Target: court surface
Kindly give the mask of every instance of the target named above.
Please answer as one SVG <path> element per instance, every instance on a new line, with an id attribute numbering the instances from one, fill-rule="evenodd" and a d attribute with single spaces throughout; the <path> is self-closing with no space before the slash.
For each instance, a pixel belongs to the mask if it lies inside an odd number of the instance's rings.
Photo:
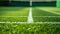
<path id="1" fill-rule="evenodd" d="M 1 7 L 0 10 L 0 23 L 3 22 L 18 22 L 19 24 L 19 22 L 23 23 L 24 22 L 29 23 L 27 22 L 31 23 L 32 20 L 33 23 L 42 22 L 60 22 L 60 8 L 52 7 Z M 30 19 L 31 21 L 29 21 Z M 30 11 L 31 11 L 31 12 L 30 13 Z"/>
<path id="2" fill-rule="evenodd" d="M 32 11 L 32 15 L 33 15 L 34 22 L 60 22 L 60 8 L 52 7 L 34 7 Z"/>
<path id="3" fill-rule="evenodd" d="M 59 34 L 60 32 L 60 14 L 59 11 L 60 13 L 60 8 L 50 7 L 1 7 L 0 10 L 0 34 Z M 28 24 L 30 23 L 31 23 L 33 24 Z M 27 24 L 25 24 L 26 22 Z M 30 20 L 31 20 L 31 21 L 30 22 Z M 3 23 L 4 23 L 4 24 L 3 25 Z"/>
<path id="4" fill-rule="evenodd" d="M 27 20 L 29 9 L 28 7 L 1 7 L 0 10 L 0 22 L 26 22 Z"/>

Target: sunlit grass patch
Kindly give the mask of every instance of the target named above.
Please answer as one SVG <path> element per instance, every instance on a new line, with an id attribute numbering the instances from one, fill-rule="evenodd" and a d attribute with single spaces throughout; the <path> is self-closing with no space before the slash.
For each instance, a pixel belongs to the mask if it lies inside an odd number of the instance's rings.
<path id="1" fill-rule="evenodd" d="M 27 20 L 29 9 L 28 7 L 1 7 L 0 10 L 0 22 L 26 22 Z M 18 16 L 22 16 L 23 17 L 18 17 Z M 3 17 L 2 18 L 2 16 L 3 16 Z M 6 18 L 6 16 L 7 16 L 7 17 Z M 10 17 L 9 18 L 9 16 L 10 16 Z M 13 16 L 13 17 L 12 18 L 12 16 Z M 24 17 L 25 16 L 27 17 Z"/>
<path id="2" fill-rule="evenodd" d="M 60 13 L 60 8 L 54 7 L 40 7 L 40 8 L 48 10 L 55 12 Z M 38 6 L 38 8 L 39 8 L 39 7 Z"/>
<path id="3" fill-rule="evenodd" d="M 42 10 L 37 8 L 33 8 L 32 13 L 33 16 L 59 16 L 59 15 L 52 13 Z"/>
<path id="4" fill-rule="evenodd" d="M 21 17 L 0 17 L 0 22 L 26 22 L 27 21 L 27 17 L 23 17 L 25 16 Z"/>
<path id="5" fill-rule="evenodd" d="M 46 17 L 42 16 L 44 17 L 33 17 L 35 23 L 36 22 L 60 22 L 60 17 Z"/>
<path id="6" fill-rule="evenodd" d="M 46 33 L 51 34 L 59 34 L 60 32 L 60 25 L 58 24 L 0 24 L 0 33 L 3 34 L 23 34 L 21 33 L 26 34 L 48 34 Z"/>
<path id="7" fill-rule="evenodd" d="M 60 15 L 54 13 L 48 12 L 37 8 L 42 8 L 48 10 L 48 9 L 51 10 L 49 9 L 53 10 L 53 8 L 58 9 L 54 7 L 33 7 L 32 11 L 33 15 L 34 22 L 60 22 L 60 17 L 57 16 L 60 16 Z M 52 16 L 56 16 L 54 17 L 52 17 Z M 47 17 L 45 17 L 46 15 Z M 51 16 L 51 17 L 50 17 L 48 16 Z M 37 17 L 34 17 L 35 16 Z M 39 16 L 40 16 L 40 17 L 39 18 Z M 43 16 L 43 17 L 42 18 L 42 16 Z"/>

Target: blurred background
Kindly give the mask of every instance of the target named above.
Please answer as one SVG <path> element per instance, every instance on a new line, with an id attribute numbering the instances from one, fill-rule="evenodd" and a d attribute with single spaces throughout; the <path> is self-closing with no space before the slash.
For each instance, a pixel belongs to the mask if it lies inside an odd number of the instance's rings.
<path id="1" fill-rule="evenodd" d="M 0 0 L 0 6 L 30 6 L 30 0 Z M 31 0 L 32 2 L 32 6 L 56 6 L 56 0 Z"/>

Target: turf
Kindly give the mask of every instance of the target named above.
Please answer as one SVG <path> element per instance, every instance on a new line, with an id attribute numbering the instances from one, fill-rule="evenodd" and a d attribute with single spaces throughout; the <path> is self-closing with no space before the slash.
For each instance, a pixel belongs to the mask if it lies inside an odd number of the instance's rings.
<path id="1" fill-rule="evenodd" d="M 0 34 L 60 34 L 60 25 L 58 24 L 0 24 Z"/>
<path id="2" fill-rule="evenodd" d="M 27 17 L 0 17 L 0 22 L 26 22 L 27 21 Z"/>
<path id="3" fill-rule="evenodd" d="M 42 10 L 37 8 L 40 8 L 40 7 L 33 7 L 33 9 L 32 9 L 33 19 L 34 19 L 34 22 L 60 22 L 60 17 L 57 17 L 57 16 L 60 16 L 60 15 Z M 55 11 L 54 8 L 57 9 L 57 8 L 54 7 L 41 7 L 41 8 L 46 9 L 48 10 L 49 9 L 49 10 L 54 10 Z M 55 16 L 55 17 L 44 17 L 44 16 Z M 39 17 L 39 16 L 43 16 L 43 17 Z M 57 10 L 56 10 L 57 11 Z M 34 17 L 35 16 L 35 17 Z"/>
<path id="4" fill-rule="evenodd" d="M 10 24 L 4 23 L 5 24 L 1 23 L 0 24 L 0 34 L 60 34 L 60 24 L 16 24 L 18 23 L 14 24 Z M 29 8 L 25 7 L 26 8 L 22 7 L 24 8 L 20 7 L 1 7 L 0 10 L 1 11 L 0 14 L 0 22 L 4 22 L 2 21 L 6 22 L 10 21 L 11 22 L 23 22 L 27 21 L 28 11 L 29 13 Z M 34 22 L 46 22 L 44 21 L 48 22 L 52 22 L 50 21 L 55 22 L 60 22 L 60 17 L 34 17 L 35 16 L 60 16 L 60 15 L 55 14 L 51 13 L 45 11 L 40 9 L 40 11 L 38 8 L 34 8 L 32 9 L 33 11 L 32 12 L 33 16 Z M 4 16 L 15 16 L 13 17 L 2 17 Z M 17 17 L 19 16 L 27 16 L 25 17 Z"/>
<path id="5" fill-rule="evenodd" d="M 0 10 L 0 15 L 3 16 L 28 16 L 29 8 L 27 7 L 1 7 Z"/>
<path id="6" fill-rule="evenodd" d="M 40 7 L 44 9 L 45 9 L 58 13 L 60 13 L 60 8 L 54 7 Z"/>
<path id="7" fill-rule="evenodd" d="M 55 14 L 48 12 L 45 11 L 37 8 L 33 8 L 32 12 L 34 13 L 32 13 L 34 17 L 35 16 L 60 16 L 60 15 Z"/>
<path id="8" fill-rule="evenodd" d="M 0 22 L 26 22 L 27 21 L 28 11 L 29 13 L 29 8 L 27 7 L 1 7 L 0 10 Z M 7 17 L 6 18 L 6 16 L 7 16 Z M 12 16 L 14 17 L 11 17 Z M 19 17 L 18 18 L 18 16 L 19 16 Z M 21 16 L 23 17 L 20 17 Z M 27 17 L 24 17 L 25 16 Z"/>
<path id="9" fill-rule="evenodd" d="M 49 22 L 47 23 L 52 22 L 52 23 L 55 22 L 60 22 L 60 17 L 33 17 L 35 23 L 36 22 Z"/>

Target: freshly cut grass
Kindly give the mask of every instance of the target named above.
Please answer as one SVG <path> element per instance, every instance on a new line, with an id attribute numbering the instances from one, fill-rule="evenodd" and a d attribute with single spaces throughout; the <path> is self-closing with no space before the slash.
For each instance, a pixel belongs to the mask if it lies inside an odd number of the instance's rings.
<path id="1" fill-rule="evenodd" d="M 36 22 L 60 22 L 60 17 L 33 17 L 35 23 Z"/>
<path id="2" fill-rule="evenodd" d="M 37 7 L 33 7 L 33 12 L 32 10 L 34 22 L 60 22 L 60 17 L 56 17 L 59 16 L 60 16 L 60 15 L 53 13 L 49 12 L 39 9 L 38 10 L 39 6 L 37 9 Z M 45 16 L 56 16 L 54 17 L 43 17 Z M 41 8 L 45 9 L 43 8 L 48 9 L 47 7 L 46 7 L 41 7 Z M 44 16 L 42 17 L 38 17 L 39 16 Z M 34 17 L 35 15 L 36 17 Z"/>
<path id="3" fill-rule="evenodd" d="M 60 32 L 60 25 L 58 24 L 0 24 L 0 34 L 59 34 Z"/>
<path id="4" fill-rule="evenodd" d="M 42 10 L 37 8 L 33 8 L 32 12 L 33 16 L 60 16 L 60 15 L 55 14 Z"/>
<path id="5" fill-rule="evenodd" d="M 0 17 L 0 22 L 26 22 L 27 21 L 27 17 Z"/>
<path id="6" fill-rule="evenodd" d="M 55 12 L 60 13 L 60 8 L 54 7 L 37 7 L 40 8 L 45 9 Z"/>
<path id="7" fill-rule="evenodd" d="M 29 8 L 27 7 L 1 7 L 0 10 L 0 16 L 28 16 Z"/>
<path id="8" fill-rule="evenodd" d="M 26 22 L 27 21 L 28 11 L 29 13 L 29 8 L 27 7 L 1 7 L 0 10 L 0 22 Z M 24 16 L 22 17 L 17 17 L 19 16 Z M 13 16 L 14 17 L 9 17 L 9 16 Z M 2 16 L 3 16 L 3 17 L 2 18 Z M 7 16 L 7 17 L 6 18 L 6 16 Z M 16 16 L 16 17 L 15 18 L 15 16 Z M 25 16 L 27 17 L 24 17 Z"/>

